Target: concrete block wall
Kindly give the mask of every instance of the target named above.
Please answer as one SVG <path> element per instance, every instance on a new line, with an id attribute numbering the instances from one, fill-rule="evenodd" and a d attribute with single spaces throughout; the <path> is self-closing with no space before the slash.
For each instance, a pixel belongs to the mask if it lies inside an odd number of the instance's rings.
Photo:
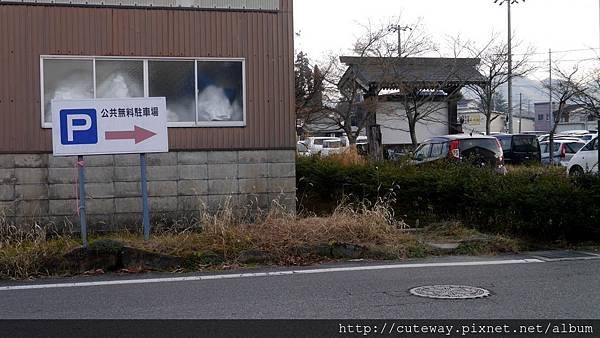
<path id="1" fill-rule="evenodd" d="M 200 212 L 216 212 L 229 204 L 240 215 L 258 210 L 265 211 L 274 206 L 285 208 L 288 212 L 295 212 L 295 152 L 291 150 L 261 150 L 257 151 L 179 152 L 147 155 L 148 190 L 151 213 L 154 218 L 172 219 Z M 72 157 L 54 157 L 48 154 L 0 154 L 0 215 L 4 215 L 18 224 L 29 220 L 44 219 L 58 223 L 65 222 L 78 223 L 77 208 L 77 178 L 76 159 Z M 86 196 L 86 209 L 90 225 L 97 230 L 108 230 L 139 222 L 141 218 L 141 197 L 139 155 L 85 156 Z"/>

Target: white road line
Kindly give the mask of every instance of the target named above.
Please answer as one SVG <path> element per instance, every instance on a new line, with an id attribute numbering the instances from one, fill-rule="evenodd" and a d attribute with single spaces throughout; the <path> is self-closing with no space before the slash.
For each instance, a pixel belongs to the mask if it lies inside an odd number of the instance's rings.
<path id="1" fill-rule="evenodd" d="M 89 282 L 63 283 L 52 284 L 22 285 L 6 286 L 0 287 L 0 291 L 28 290 L 41 289 L 66 288 L 83 287 L 108 286 L 157 283 L 168 283 L 198 281 L 230 279 L 284 276 L 295 275 L 362 271 L 386 270 L 397 269 L 439 267 L 451 267 L 480 266 L 518 264 L 543 263 L 541 259 L 521 259 L 517 260 L 502 260 L 463 262 L 437 263 L 405 264 L 383 265 L 348 267 L 279 271 L 255 273 L 227 274 L 164 278 L 143 279 L 121 280 Z"/>

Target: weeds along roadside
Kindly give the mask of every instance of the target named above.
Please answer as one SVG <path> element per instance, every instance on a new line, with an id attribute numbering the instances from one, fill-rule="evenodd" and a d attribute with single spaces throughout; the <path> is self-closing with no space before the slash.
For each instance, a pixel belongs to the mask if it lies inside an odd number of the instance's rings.
<path id="1" fill-rule="evenodd" d="M 307 216 L 299 217 L 285 213 L 281 208 L 274 208 L 269 212 L 262 213 L 254 219 L 255 223 L 241 222 L 235 215 L 235 208 L 227 201 L 217 213 L 202 212 L 198 215 L 196 223 L 185 229 L 164 227 L 158 229 L 146 243 L 139 233 L 125 230 L 107 234 L 90 236 L 90 246 L 102 241 L 115 241 L 123 245 L 153 253 L 181 258 L 188 262 L 187 271 L 194 271 L 207 267 L 206 258 L 217 258 L 217 263 L 212 268 L 236 267 L 249 252 L 255 255 L 264 255 L 262 263 L 282 265 L 303 265 L 337 257 L 335 250 L 355 250 L 363 257 L 395 259 L 422 255 L 425 250 L 415 236 L 404 231 L 406 225 L 395 217 L 387 202 L 382 199 L 372 204 L 349 203 L 341 205 L 328 217 Z M 77 236 L 57 233 L 52 225 L 44 226 L 37 224 L 31 227 L 19 227 L 9 224 L 4 217 L 1 225 L 0 274 L 2 278 L 25 278 L 55 275 L 62 272 L 47 267 L 57 265 L 57 261 L 80 246 Z"/>

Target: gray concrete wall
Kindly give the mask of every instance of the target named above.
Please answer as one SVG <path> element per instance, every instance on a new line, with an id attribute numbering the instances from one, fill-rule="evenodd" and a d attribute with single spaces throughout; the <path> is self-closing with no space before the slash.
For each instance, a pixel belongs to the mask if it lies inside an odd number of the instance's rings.
<path id="1" fill-rule="evenodd" d="M 152 217 L 175 221 L 181 218 L 193 217 L 201 212 L 215 213 L 229 204 L 239 216 L 250 215 L 260 210 L 265 211 L 274 206 L 281 207 L 290 212 L 295 212 L 295 152 L 291 150 L 262 150 L 258 151 L 180 152 L 147 155 L 148 191 Z M 0 214 L 17 223 L 29 224 L 34 221 L 78 224 L 75 157 L 56 157 L 46 154 L 0 154 Z M 92 229 L 101 230 L 112 230 L 138 223 L 141 218 L 141 197 L 139 155 L 85 156 L 86 192 L 87 215 Z"/>

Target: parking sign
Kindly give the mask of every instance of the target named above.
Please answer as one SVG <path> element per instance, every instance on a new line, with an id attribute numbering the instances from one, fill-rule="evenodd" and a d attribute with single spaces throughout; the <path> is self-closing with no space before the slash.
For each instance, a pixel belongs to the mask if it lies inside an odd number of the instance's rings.
<path id="1" fill-rule="evenodd" d="M 167 110 L 165 98 L 127 98 L 122 99 L 64 100 L 52 100 L 53 136 L 53 148 L 54 156 L 117 154 L 146 153 L 168 152 Z"/>

